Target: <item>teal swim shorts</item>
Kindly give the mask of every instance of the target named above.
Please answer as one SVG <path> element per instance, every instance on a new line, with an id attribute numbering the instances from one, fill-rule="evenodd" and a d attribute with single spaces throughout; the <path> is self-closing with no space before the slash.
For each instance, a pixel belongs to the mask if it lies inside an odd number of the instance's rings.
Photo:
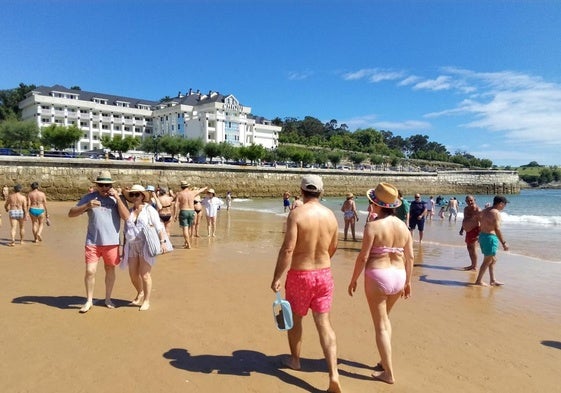
<path id="1" fill-rule="evenodd" d="M 480 233 L 479 238 L 480 248 L 484 256 L 495 256 L 499 248 L 499 241 L 498 237 L 494 234 L 484 233 Z"/>

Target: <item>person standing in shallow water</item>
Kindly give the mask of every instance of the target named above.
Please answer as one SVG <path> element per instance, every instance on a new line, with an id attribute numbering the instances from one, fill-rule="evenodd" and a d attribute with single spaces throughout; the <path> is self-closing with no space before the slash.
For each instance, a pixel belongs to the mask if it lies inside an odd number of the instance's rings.
<path id="1" fill-rule="evenodd" d="M 19 227 L 20 243 L 22 245 L 25 232 L 24 223 L 26 219 L 27 205 L 27 198 L 21 194 L 22 187 L 19 183 L 14 186 L 14 192 L 8 196 L 4 206 L 10 220 L 11 226 L 11 242 L 7 244 L 14 247 L 15 243 L 16 233 Z"/>
<path id="2" fill-rule="evenodd" d="M 480 215 L 480 226 L 481 232 L 479 236 L 480 247 L 484 257 L 483 262 L 474 285 L 489 286 L 481 280 L 488 268 L 490 277 L 490 286 L 500 286 L 504 284 L 496 280 L 494 273 L 494 266 L 497 260 L 496 256 L 499 246 L 499 241 L 505 252 L 509 249 L 500 229 L 501 221 L 500 212 L 505 208 L 508 201 L 504 196 L 494 196 L 493 205 L 483 210 Z"/>
<path id="3" fill-rule="evenodd" d="M 372 377 L 393 385 L 395 381 L 392 359 L 391 337 L 392 329 L 389 314 L 395 304 L 400 297 L 407 298 L 411 296 L 411 281 L 414 257 L 413 253 L 412 236 L 404 222 L 395 216 L 395 209 L 403 203 L 398 197 L 398 191 L 394 186 L 388 183 L 381 183 L 375 189 L 367 190 L 367 195 L 376 214 L 376 220 L 367 223 L 365 227 L 361 250 L 356 259 L 355 266 L 348 288 L 348 292 L 351 297 L 356 292 L 358 279 L 364 270 L 364 284 L 365 292 L 374 325 L 376 343 L 381 360 L 377 365 Z"/>
<path id="4" fill-rule="evenodd" d="M 347 241 L 347 237 L 349 228 L 350 228 L 353 241 L 356 241 L 355 230 L 355 223 L 358 222 L 358 216 L 354 199 L 354 194 L 350 193 L 346 193 L 346 199 L 341 208 L 344 216 L 344 240 Z"/>
<path id="5" fill-rule="evenodd" d="M 33 242 L 36 243 L 42 241 L 42 233 L 45 222 L 49 217 L 47 209 L 46 196 L 44 192 L 38 190 L 39 185 L 36 181 L 31 184 L 32 191 L 27 195 L 29 210 L 29 214 L 32 224 L 32 231 L 34 238 Z"/>
<path id="6" fill-rule="evenodd" d="M 475 204 L 475 199 L 473 195 L 467 195 L 465 199 L 466 205 L 463 212 L 464 216 L 462 223 L 462 227 L 459 232 L 460 236 L 465 232 L 465 241 L 471 263 L 472 264 L 463 268 L 467 271 L 473 270 L 473 271 L 477 270 L 477 260 L 478 258 L 476 248 L 480 231 L 479 215 L 481 211 L 479 207 Z"/>
<path id="7" fill-rule="evenodd" d="M 337 248 L 338 225 L 335 216 L 331 210 L 322 205 L 319 199 L 323 190 L 322 178 L 314 174 L 302 177 L 301 186 L 304 204 L 288 214 L 287 227 L 283 243 L 279 251 L 271 287 L 275 293 L 281 290 L 281 277 L 287 272 L 285 287 L 286 299 L 290 302 L 293 313 L 293 328 L 287 331 L 291 357 L 282 361 L 284 366 L 297 370 L 301 369 L 300 356 L 302 344 L 302 320 L 311 307 L 314 321 L 320 337 L 320 341 L 329 371 L 329 383 L 328 392 L 341 392 L 337 362 L 336 335 L 331 325 L 330 316 L 334 284 L 331 269 L 331 259 Z"/>

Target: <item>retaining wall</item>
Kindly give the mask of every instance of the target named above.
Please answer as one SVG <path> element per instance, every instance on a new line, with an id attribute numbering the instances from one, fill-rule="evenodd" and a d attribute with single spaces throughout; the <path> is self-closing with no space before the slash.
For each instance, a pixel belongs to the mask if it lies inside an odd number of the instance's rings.
<path id="1" fill-rule="evenodd" d="M 39 182 L 41 190 L 45 191 L 51 200 L 77 200 L 87 191 L 101 169 L 111 171 L 116 186 L 126 187 L 136 184 L 161 186 L 179 190 L 180 180 L 186 180 L 193 185 L 202 187 L 207 185 L 215 189 L 218 195 L 224 196 L 229 189 L 235 197 L 279 197 L 286 189 L 294 194 L 298 193 L 300 179 L 303 174 L 312 173 L 323 176 L 326 196 L 341 196 L 350 191 L 360 196 L 381 181 L 390 182 L 402 190 L 405 196 L 418 192 L 424 195 L 453 194 L 512 194 L 520 192 L 520 181 L 516 171 L 479 170 L 428 172 L 361 171 L 326 170 L 321 169 L 279 168 L 223 165 L 167 163 L 152 163 L 104 160 L 41 158 L 37 157 L 9 157 L 1 156 L 0 161 L 0 185 L 6 184 L 10 187 L 18 183 L 22 185 L 25 193 L 30 189 L 29 185 L 34 181 Z"/>

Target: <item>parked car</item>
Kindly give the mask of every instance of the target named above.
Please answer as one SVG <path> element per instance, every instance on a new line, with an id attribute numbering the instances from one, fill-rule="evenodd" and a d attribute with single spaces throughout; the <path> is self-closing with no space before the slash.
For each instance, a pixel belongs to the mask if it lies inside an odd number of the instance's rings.
<path id="1" fill-rule="evenodd" d="M 160 157 L 156 160 L 159 162 L 167 162 L 178 163 L 179 161 L 179 159 L 175 157 Z"/>
<path id="2" fill-rule="evenodd" d="M 44 151 L 44 157 L 66 158 L 75 158 L 75 155 L 71 153 L 63 151 Z"/>
<path id="3" fill-rule="evenodd" d="M 0 148 L 0 155 L 7 156 L 21 156 L 22 154 L 18 152 L 11 148 Z"/>

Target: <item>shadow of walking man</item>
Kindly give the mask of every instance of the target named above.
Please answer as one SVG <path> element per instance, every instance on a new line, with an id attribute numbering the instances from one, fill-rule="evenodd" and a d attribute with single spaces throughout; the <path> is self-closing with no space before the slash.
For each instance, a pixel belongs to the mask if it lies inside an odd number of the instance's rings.
<path id="1" fill-rule="evenodd" d="M 163 354 L 164 358 L 169 359 L 172 366 L 186 371 L 203 373 L 207 374 L 214 373 L 221 375 L 233 375 L 247 377 L 254 373 L 259 373 L 272 376 L 277 378 L 288 384 L 301 388 L 309 392 L 318 392 L 325 391 L 316 388 L 301 379 L 294 376 L 280 369 L 281 365 L 281 356 L 268 356 L 260 352 L 249 350 L 238 350 L 233 352 L 231 356 L 217 355 L 200 355 L 192 356 L 187 349 L 173 348 Z M 314 360 L 307 359 L 305 361 L 307 371 L 326 371 L 325 359 Z"/>

